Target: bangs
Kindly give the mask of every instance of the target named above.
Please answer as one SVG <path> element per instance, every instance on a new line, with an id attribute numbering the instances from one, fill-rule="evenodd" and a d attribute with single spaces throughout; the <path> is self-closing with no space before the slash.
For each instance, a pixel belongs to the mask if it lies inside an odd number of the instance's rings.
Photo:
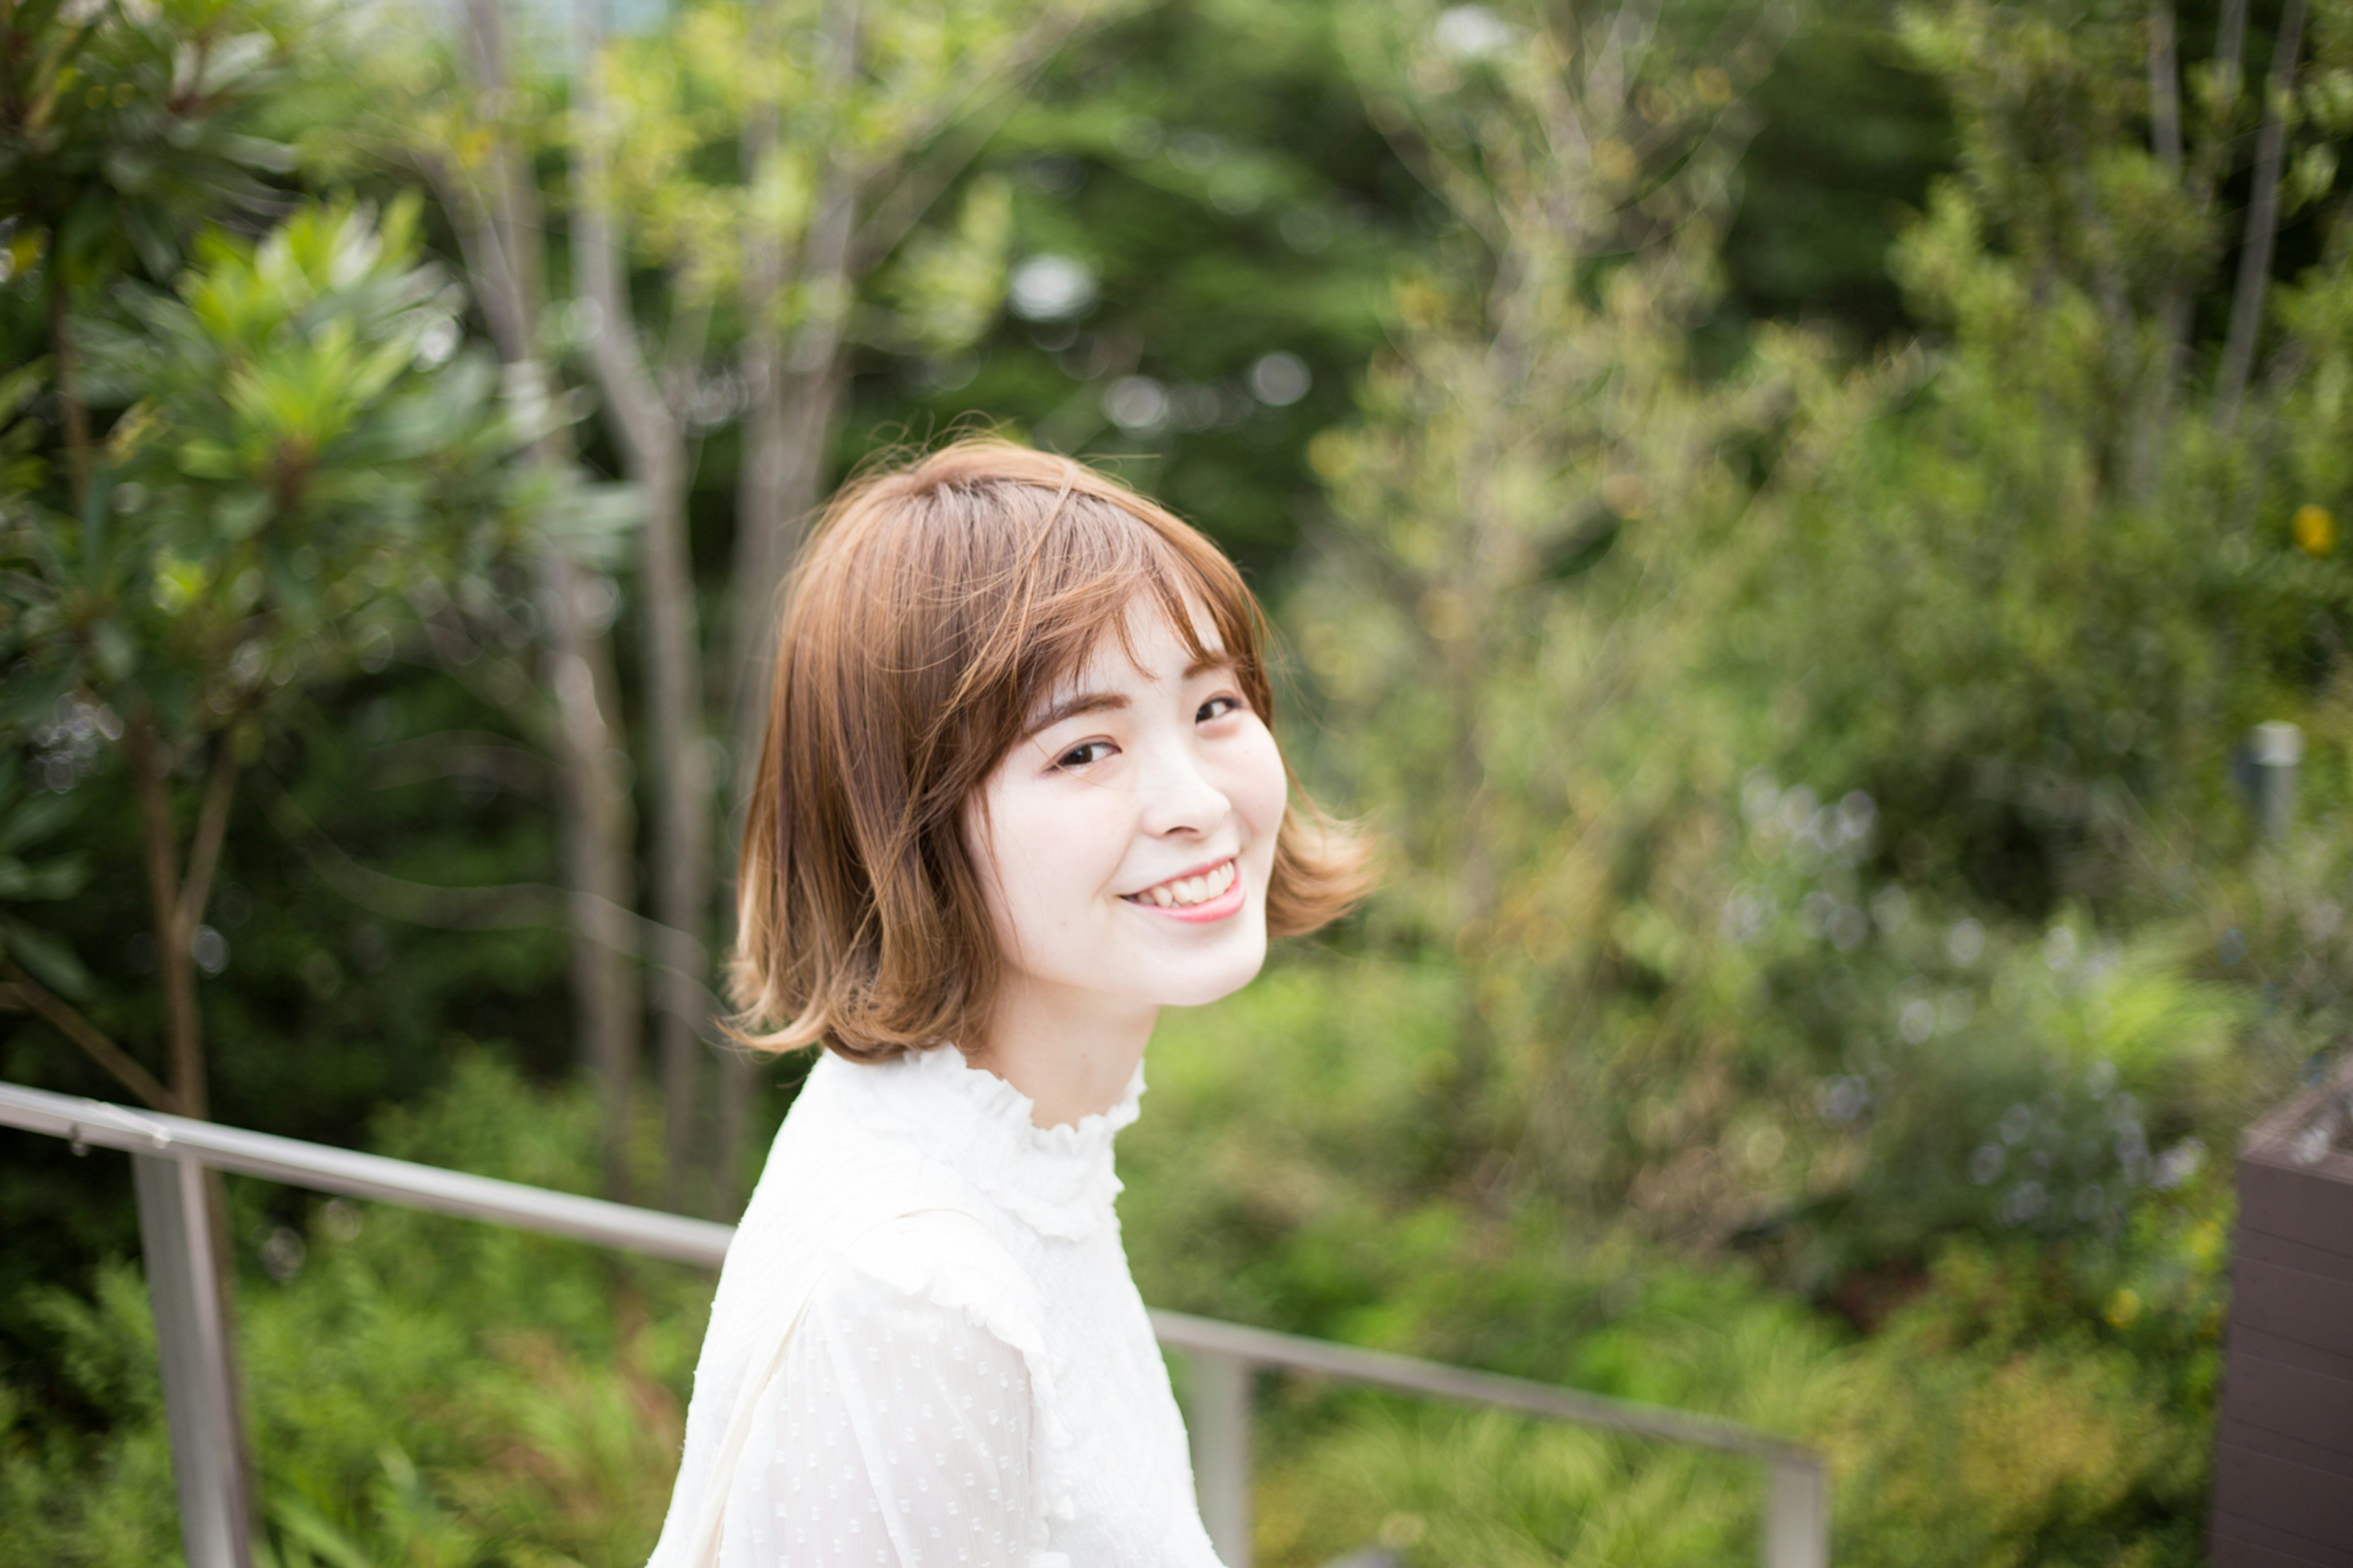
<path id="1" fill-rule="evenodd" d="M 1086 495 L 1064 497 L 1028 550 L 1005 601 L 1001 626 L 971 668 L 974 696 L 1002 710 L 1014 726 L 1003 742 L 1008 747 L 1029 730 L 1033 715 L 1065 693 L 1112 642 L 1133 667 L 1137 665 L 1136 636 L 1154 616 L 1166 621 L 1195 663 L 1229 665 L 1249 685 L 1261 679 L 1263 637 L 1255 602 L 1222 554 L 1207 559 L 1129 510 Z"/>

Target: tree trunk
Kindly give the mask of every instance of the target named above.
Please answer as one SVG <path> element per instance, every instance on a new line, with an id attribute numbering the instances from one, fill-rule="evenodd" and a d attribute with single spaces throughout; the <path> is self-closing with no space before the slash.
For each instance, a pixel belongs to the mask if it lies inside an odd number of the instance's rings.
<path id="1" fill-rule="evenodd" d="M 237 770 L 229 736 L 219 737 L 184 879 L 179 866 L 177 836 L 169 798 L 169 759 L 149 717 L 142 714 L 132 721 L 131 760 L 138 783 L 146 871 L 159 978 L 164 993 L 171 1092 L 181 1114 L 200 1118 L 208 1116 L 208 1096 L 193 950 L 225 835 Z"/>
<path id="2" fill-rule="evenodd" d="M 761 470 L 756 482 L 747 476 L 741 501 L 762 509 L 741 511 L 734 556 L 737 632 L 733 686 L 738 749 L 735 798 L 745 800 L 766 710 L 784 584 L 796 559 L 807 521 L 819 505 L 828 476 L 828 459 L 848 388 L 838 325 L 813 340 L 807 331 L 792 334 L 792 357 L 778 364 L 765 406 L 751 409 L 745 431 L 748 465 Z"/>
<path id="3" fill-rule="evenodd" d="M 616 911 L 634 907 L 633 831 L 611 691 L 609 644 L 586 608 L 590 584 L 579 565 L 552 551 L 538 563 L 539 599 L 547 616 L 545 682 L 552 704 L 540 738 L 555 761 L 563 879 L 570 896 L 570 982 L 580 1058 L 597 1088 L 606 1193 L 617 1199 L 630 1195 L 628 1157 L 642 1019 L 640 992 L 628 932 L 612 929 Z M 487 194 L 457 187 L 448 194 L 473 284 L 509 374 L 548 399 L 557 389 L 538 348 L 545 290 L 538 195 L 528 166 L 501 124 L 491 136 Z M 507 77 L 499 0 L 466 0 L 466 58 L 476 94 L 493 108 L 506 89 Z M 560 426 L 539 437 L 533 459 L 554 469 L 570 461 L 569 442 Z"/>
<path id="4" fill-rule="evenodd" d="M 746 300 L 759 346 L 747 342 L 745 365 L 752 395 L 744 427 L 744 458 L 739 495 L 733 593 L 733 731 L 735 740 L 733 798 L 739 828 L 766 719 L 783 586 L 798 551 L 807 521 L 818 505 L 848 383 L 841 340 L 848 307 L 792 334 L 789 359 L 780 332 L 773 327 L 777 300 L 770 294 L 764 310 Z M 716 1126 L 710 1152 L 716 1212 L 731 1215 L 739 1204 L 755 1064 L 738 1048 L 720 1055 Z M 849 276 L 849 246 L 855 221 L 854 192 L 845 175 L 828 193 L 807 254 L 818 278 L 831 279 L 826 293 L 844 297 L 855 283 Z M 766 274 L 782 289 L 781 264 Z"/>
<path id="5" fill-rule="evenodd" d="M 754 756 L 768 683 L 765 674 L 777 607 L 773 586 L 764 591 L 745 584 L 775 582 L 765 556 L 748 562 L 754 576 L 743 576 L 752 547 L 775 549 L 782 518 L 786 450 L 782 388 L 784 344 L 778 312 L 786 279 L 784 238 L 749 203 L 743 234 L 742 306 L 745 324 L 739 350 L 739 373 L 747 394 L 737 486 L 736 591 L 725 612 L 731 664 L 722 679 L 733 716 L 733 756 Z M 740 1047 L 722 1051 L 717 1070 L 710 1176 L 713 1214 L 732 1219 L 744 1197 L 739 1175 L 754 1080 L 752 1062 Z M 781 106 L 764 90 L 747 113 L 740 154 L 745 186 L 758 189 L 777 153 Z M 752 11 L 751 51 L 757 80 L 765 83 L 783 47 L 781 0 L 758 0 Z M 726 908 L 716 912 L 723 927 L 732 930 L 734 892 L 731 854 L 715 854 L 712 868 Z M 730 842 L 739 837 L 748 770 L 739 760 L 730 781 Z"/>
<path id="6" fill-rule="evenodd" d="M 643 601 L 648 746 L 657 808 L 653 889 L 662 951 L 653 956 L 665 1127 L 665 1196 L 673 1207 L 685 1205 L 687 1177 L 699 1163 L 698 1083 L 709 1016 L 706 984 L 711 970 L 705 939 L 710 925 L 713 871 L 711 838 L 712 790 L 702 715 L 702 678 L 684 511 L 684 475 L 657 467 L 644 479 L 650 491 L 639 584 Z M 682 464 L 683 449 L 672 445 L 667 450 Z"/>
<path id="7" fill-rule="evenodd" d="M 574 151 L 574 275 L 599 323 L 589 349 L 591 364 L 630 478 L 644 496 L 639 584 L 647 713 L 646 768 L 656 801 L 653 870 L 656 920 L 663 929 L 654 978 L 664 1107 L 665 1198 L 678 1206 L 696 1160 L 702 1037 L 708 1023 L 706 945 L 712 892 L 711 793 L 702 718 L 702 681 L 686 518 L 687 451 L 682 422 L 649 371 L 629 303 L 621 247 L 612 216 L 596 0 L 581 0 L 577 7 L 580 54 L 575 97 L 580 127 Z"/>
<path id="8" fill-rule="evenodd" d="M 762 341 L 746 365 L 754 372 L 744 426 L 745 455 L 734 555 L 733 716 L 739 742 L 734 798 L 744 801 L 765 719 L 781 589 L 798 551 L 803 528 L 823 493 L 830 448 L 847 389 L 842 348 L 852 291 L 851 258 L 858 215 L 858 184 L 852 170 L 831 164 L 796 277 L 809 301 L 809 315 L 787 336 L 776 326 L 778 299 L 745 300 L 746 314 L 762 327 Z M 771 239 L 754 256 L 775 258 L 762 274 L 780 292 L 786 279 L 780 247 Z"/>
<path id="9" fill-rule="evenodd" d="M 142 718 L 132 722 L 131 757 L 138 785 L 146 872 L 158 975 L 164 1000 L 168 1081 L 181 1114 L 202 1118 L 207 1111 L 200 1022 L 191 955 L 181 939 L 176 914 L 178 879 L 176 834 L 172 819 L 164 758 L 150 724 Z"/>
<path id="10" fill-rule="evenodd" d="M 628 791 L 620 773 L 626 757 L 604 718 L 612 705 L 609 647 L 593 629 L 584 602 L 591 588 L 585 571 L 553 552 L 543 563 L 543 596 L 554 622 L 549 666 L 555 703 L 565 879 L 571 896 L 571 976 L 574 993 L 583 1005 L 583 1045 L 597 1087 L 607 1193 L 619 1201 L 631 1195 L 628 1155 L 642 1017 L 641 990 L 622 913 L 636 907 Z"/>

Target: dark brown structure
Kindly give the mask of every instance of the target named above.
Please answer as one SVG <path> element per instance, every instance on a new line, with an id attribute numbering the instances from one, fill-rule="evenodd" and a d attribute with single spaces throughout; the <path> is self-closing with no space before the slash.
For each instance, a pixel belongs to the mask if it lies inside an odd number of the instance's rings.
<path id="1" fill-rule="evenodd" d="M 2353 1568 L 2353 1057 L 2256 1123 L 2242 1142 L 2237 1168 L 2239 1203 L 2211 1530 L 2211 1560 L 2217 1568 Z"/>

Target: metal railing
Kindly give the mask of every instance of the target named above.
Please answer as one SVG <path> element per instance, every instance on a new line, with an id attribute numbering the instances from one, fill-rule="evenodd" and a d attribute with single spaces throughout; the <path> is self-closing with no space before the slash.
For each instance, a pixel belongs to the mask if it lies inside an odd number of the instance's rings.
<path id="1" fill-rule="evenodd" d="M 716 1268 L 734 1233 L 730 1226 L 0 1082 L 0 1125 L 132 1154 L 142 1242 L 153 1310 L 183 1532 L 189 1568 L 251 1568 L 251 1503 L 233 1366 L 207 1229 L 204 1173 L 207 1168 L 612 1247 L 647 1256 Z M 1169 1311 L 1151 1312 L 1158 1342 L 1193 1361 L 1188 1415 L 1198 1501 L 1211 1539 L 1229 1568 L 1250 1568 L 1252 1383 L 1260 1371 L 1297 1373 L 1730 1451 L 1760 1461 L 1767 1477 L 1761 1556 L 1765 1568 L 1828 1568 L 1830 1531 L 1827 1474 L 1820 1457 L 1799 1446 L 1712 1417 L 1568 1390 L 1557 1386 Z"/>

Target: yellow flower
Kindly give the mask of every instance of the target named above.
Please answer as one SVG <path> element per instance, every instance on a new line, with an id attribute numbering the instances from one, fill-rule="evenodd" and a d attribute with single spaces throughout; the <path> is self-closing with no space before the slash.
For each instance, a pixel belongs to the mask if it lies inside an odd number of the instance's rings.
<path id="1" fill-rule="evenodd" d="M 2337 542 L 2337 521 L 2329 510 L 2316 503 L 2307 503 L 2299 507 L 2293 515 L 2292 529 L 2295 545 L 2306 554 L 2319 558 L 2333 553 Z"/>
<path id="2" fill-rule="evenodd" d="M 2104 1315 L 2112 1328 L 2121 1331 L 2129 1326 L 2140 1314 L 2142 1304 L 2137 1293 L 2129 1288 L 2119 1288 L 2110 1298 Z"/>

